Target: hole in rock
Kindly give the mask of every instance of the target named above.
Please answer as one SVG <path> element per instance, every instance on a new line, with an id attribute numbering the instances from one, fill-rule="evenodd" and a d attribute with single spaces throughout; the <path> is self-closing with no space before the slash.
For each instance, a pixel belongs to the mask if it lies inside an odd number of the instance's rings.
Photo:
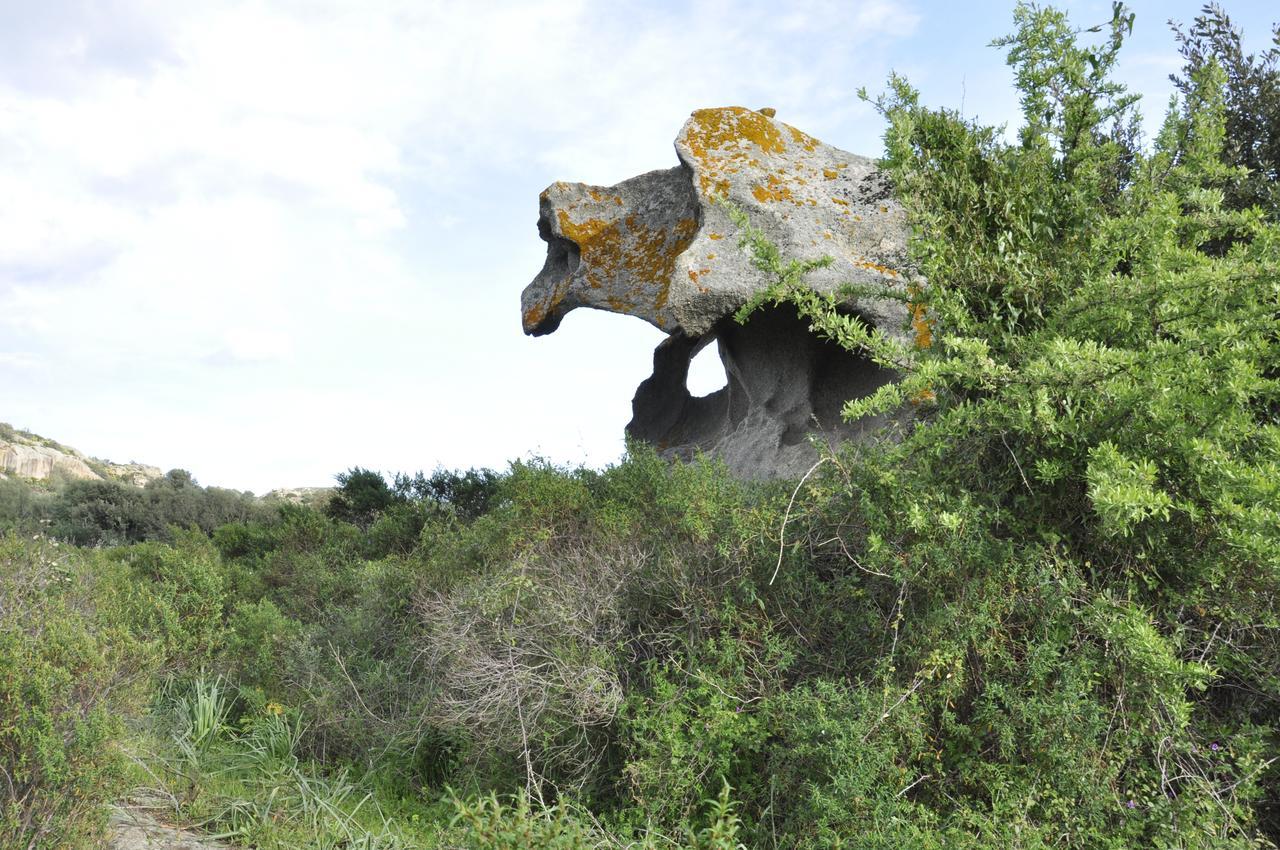
<path id="1" fill-rule="evenodd" d="M 704 397 L 726 387 L 728 382 L 727 375 L 719 351 L 719 347 L 715 339 L 711 339 L 691 360 L 685 385 L 692 397 Z"/>

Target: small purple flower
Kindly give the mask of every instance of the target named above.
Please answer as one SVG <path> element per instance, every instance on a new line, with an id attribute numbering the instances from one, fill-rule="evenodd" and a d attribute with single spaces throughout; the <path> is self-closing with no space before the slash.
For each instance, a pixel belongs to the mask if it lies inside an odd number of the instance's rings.
<path id="1" fill-rule="evenodd" d="M 1127 808 L 1131 809 L 1135 809 L 1137 805 L 1135 801 L 1131 799 L 1126 803 Z"/>
<path id="2" fill-rule="evenodd" d="M 1216 741 L 1210 744 L 1210 749 L 1215 752 L 1220 751 L 1220 746 Z"/>

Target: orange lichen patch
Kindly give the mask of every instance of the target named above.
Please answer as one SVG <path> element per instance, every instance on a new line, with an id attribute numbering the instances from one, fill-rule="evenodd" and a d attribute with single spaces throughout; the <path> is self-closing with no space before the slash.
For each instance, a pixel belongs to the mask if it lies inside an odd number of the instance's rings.
<path id="1" fill-rule="evenodd" d="M 823 235 L 823 239 L 829 240 L 833 239 L 833 234 L 829 231 L 825 231 Z"/>
<path id="2" fill-rule="evenodd" d="M 747 159 L 755 168 L 760 165 L 742 149 L 744 144 L 752 146 L 767 154 L 780 154 L 786 150 L 786 142 L 776 123 L 757 112 L 739 107 L 695 110 L 684 136 L 684 141 L 696 162 L 701 190 L 705 195 L 713 189 L 721 196 L 728 193 L 728 181 L 717 180 L 728 161 Z"/>
<path id="3" fill-rule="evenodd" d="M 562 234 L 578 245 L 587 270 L 585 276 L 587 282 L 593 288 L 600 288 L 605 280 L 612 280 L 616 273 L 617 263 L 623 249 L 623 235 L 618 221 L 609 222 L 596 218 L 591 218 L 581 222 L 574 222 L 564 210 L 559 210 L 558 220 Z"/>
<path id="4" fill-rule="evenodd" d="M 890 277 L 896 277 L 900 274 L 894 269 L 870 260 L 856 260 L 851 263 L 857 268 L 875 271 Z"/>
<path id="5" fill-rule="evenodd" d="M 676 259 L 690 244 L 697 229 L 696 218 L 683 219 L 670 228 L 648 226 L 633 214 L 622 220 L 607 221 L 595 218 L 575 222 L 565 211 L 560 211 L 558 221 L 561 233 L 578 245 L 582 260 L 582 279 L 592 288 L 606 288 L 610 293 L 605 300 L 617 312 L 632 313 L 652 297 L 655 311 L 665 308 Z"/>
<path id="6" fill-rule="evenodd" d="M 709 260 L 713 260 L 716 258 L 716 254 L 712 253 L 710 253 L 706 255 L 706 259 Z"/>
<path id="7" fill-rule="evenodd" d="M 585 252 L 589 247 L 604 232 L 617 229 L 617 222 L 609 222 L 596 218 L 588 219 L 582 222 L 574 222 L 565 210 L 558 210 L 558 222 L 563 235 L 578 244 L 581 249 Z"/>
<path id="8" fill-rule="evenodd" d="M 541 325 L 553 309 L 563 300 L 564 294 L 558 286 L 551 298 L 540 304 L 535 304 L 523 312 L 522 317 L 524 330 L 532 330 Z"/>
<path id="9" fill-rule="evenodd" d="M 784 184 L 777 175 L 769 174 L 767 180 L 767 185 L 757 185 L 752 188 L 752 195 L 761 203 L 782 201 L 784 200 L 791 201 L 795 200 L 790 188 Z"/>
<path id="10" fill-rule="evenodd" d="M 724 238 L 722 234 L 712 232 L 708 233 L 708 238 L 712 240 L 720 240 Z"/>
<path id="11" fill-rule="evenodd" d="M 545 305 L 535 305 L 524 312 L 522 317 L 523 327 L 527 330 L 535 328 L 544 320 L 548 312 Z"/>
<path id="12" fill-rule="evenodd" d="M 847 208 L 849 206 L 849 202 L 843 199 L 839 198 L 832 198 L 832 201 L 837 204 Z"/>
<path id="13" fill-rule="evenodd" d="M 837 171 L 830 169 L 823 169 L 823 173 L 824 177 L 828 180 L 832 180 L 836 179 L 840 175 Z"/>
<path id="14" fill-rule="evenodd" d="M 911 316 L 911 323 L 914 335 L 914 344 L 917 349 L 922 350 L 932 346 L 932 321 L 927 315 L 927 306 L 921 299 L 922 293 L 919 287 L 912 284 L 908 289 L 909 299 L 908 306 Z"/>
<path id="15" fill-rule="evenodd" d="M 670 282 L 669 280 L 662 283 L 655 299 L 654 306 L 655 314 L 660 312 L 666 305 L 669 298 Z M 659 318 L 659 324 L 662 324 L 660 317 Z"/>
<path id="16" fill-rule="evenodd" d="M 886 214 L 890 211 L 889 210 L 887 206 L 881 206 L 880 205 L 879 210 L 882 214 Z"/>
<path id="17" fill-rule="evenodd" d="M 687 141 L 690 148 L 701 162 L 709 151 L 720 150 L 743 140 L 748 141 L 766 153 L 773 154 L 785 152 L 786 146 L 785 141 L 774 122 L 759 113 L 739 107 L 730 107 L 715 109 L 700 109 L 691 114 L 693 119 Z"/>
<path id="18" fill-rule="evenodd" d="M 814 151 L 819 143 L 818 140 L 789 125 L 783 125 L 786 126 L 794 142 L 801 145 L 805 150 L 810 152 Z"/>

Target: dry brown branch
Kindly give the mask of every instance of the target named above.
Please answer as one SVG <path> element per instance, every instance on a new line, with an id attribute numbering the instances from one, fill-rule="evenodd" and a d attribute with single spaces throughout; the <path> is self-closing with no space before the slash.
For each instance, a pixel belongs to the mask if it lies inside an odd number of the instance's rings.
<path id="1" fill-rule="evenodd" d="M 600 757 L 600 731 L 612 723 L 622 703 L 622 686 L 614 665 L 616 648 L 625 638 L 621 606 L 625 587 L 646 564 L 643 553 L 623 546 L 608 550 L 558 547 L 529 551 L 507 569 L 485 575 L 448 593 L 419 599 L 418 609 L 430 631 L 423 652 L 424 664 L 441 687 L 430 709 L 429 723 L 465 730 L 481 751 L 518 755 L 524 763 L 530 794 L 541 797 L 541 785 L 550 780 L 572 784 L 585 780 Z"/>

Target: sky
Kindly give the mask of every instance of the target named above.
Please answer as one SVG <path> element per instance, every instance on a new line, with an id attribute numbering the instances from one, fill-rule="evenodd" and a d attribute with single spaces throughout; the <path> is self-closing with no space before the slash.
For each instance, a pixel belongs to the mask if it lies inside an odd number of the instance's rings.
<path id="1" fill-rule="evenodd" d="M 636 318 L 578 309 L 550 337 L 526 338 L 520 328 L 519 293 L 541 268 L 546 250 L 536 231 L 538 193 L 556 179 L 608 185 L 677 162 L 671 143 L 692 109 L 717 106 L 775 107 L 781 119 L 835 146 L 879 156 L 884 122 L 855 92 L 879 92 L 893 69 L 907 76 L 929 105 L 956 108 L 987 123 L 1017 125 L 1018 102 L 1002 52 L 987 44 L 1011 30 L 1012 2 L 908 0 L 698 0 L 686 3 L 591 0 L 225 0 L 0 0 L 0 419 L 102 458 L 190 470 L 202 484 L 256 491 L 327 484 L 353 465 L 389 472 L 489 466 L 531 457 L 600 467 L 619 458 L 633 390 L 648 374 L 661 332 Z M 1166 20 L 1191 21 L 1199 2 L 1130 2 L 1138 20 L 1119 68 L 1153 130 L 1173 89 L 1166 77 L 1181 65 Z M 1270 43 L 1271 3 L 1224 2 L 1253 50 Z M 697 361 L 689 386 L 698 395 L 724 383 L 712 346 Z M 1081 27 L 1110 21 L 1111 2 L 1060 2 Z"/>

